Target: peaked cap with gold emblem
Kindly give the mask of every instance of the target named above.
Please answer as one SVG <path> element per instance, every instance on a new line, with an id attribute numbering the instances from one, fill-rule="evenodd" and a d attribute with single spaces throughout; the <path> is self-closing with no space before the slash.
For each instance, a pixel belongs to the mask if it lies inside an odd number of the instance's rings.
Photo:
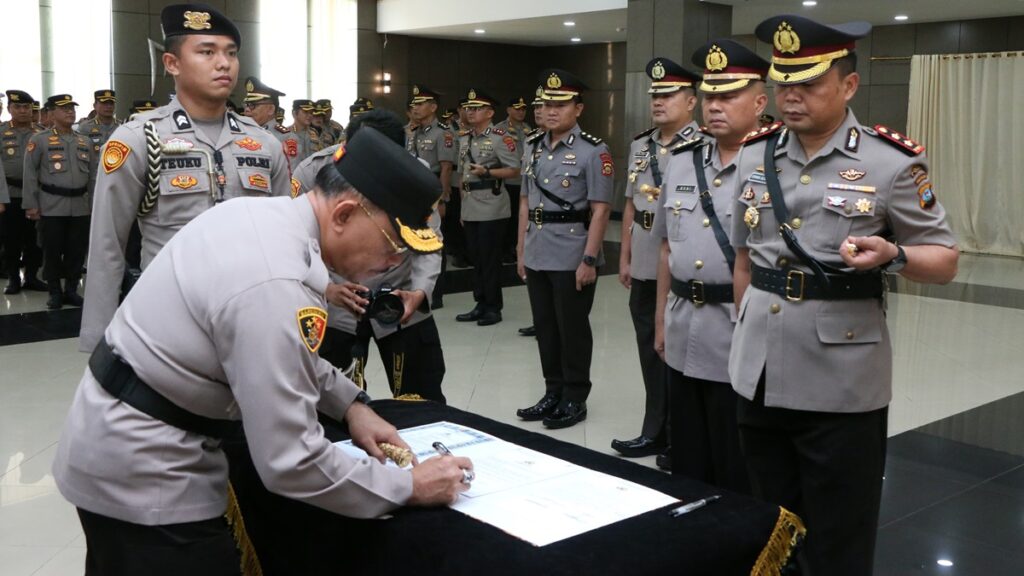
<path id="1" fill-rule="evenodd" d="M 239 48 L 241 47 L 241 35 L 236 25 L 224 15 L 211 6 L 204 4 L 176 4 L 165 7 L 161 12 L 161 26 L 164 39 L 176 36 L 197 34 L 202 35 L 227 36 L 231 37 Z"/>
<path id="2" fill-rule="evenodd" d="M 673 61 L 663 57 L 656 57 L 648 62 L 645 70 L 647 75 L 652 81 L 648 94 L 664 94 L 673 93 L 685 88 L 694 88 L 701 79 L 699 75 L 692 73 Z"/>
<path id="3" fill-rule="evenodd" d="M 260 81 L 260 79 L 254 76 L 246 77 L 245 85 L 246 95 L 243 99 L 243 103 L 272 103 L 279 106 L 280 97 L 285 95 L 285 93 L 272 88 Z"/>
<path id="4" fill-rule="evenodd" d="M 733 40 L 725 39 L 717 39 L 706 44 L 694 52 L 691 60 L 694 65 L 703 68 L 703 79 L 699 86 L 700 91 L 706 93 L 726 93 L 744 88 L 752 81 L 764 81 L 771 65 L 751 50 Z"/>
<path id="5" fill-rule="evenodd" d="M 856 40 L 869 34 L 872 28 L 871 23 L 860 21 L 828 26 L 797 15 L 780 15 L 768 19 L 760 23 L 755 30 L 755 34 L 760 40 L 773 45 L 773 54 L 769 77 L 780 84 L 797 84 L 810 81 L 828 72 L 835 60 L 854 52 Z"/>
<path id="6" fill-rule="evenodd" d="M 103 102 L 116 102 L 116 92 L 112 89 L 102 89 L 94 92 L 94 101 Z"/>
<path id="7" fill-rule="evenodd" d="M 567 71 L 559 69 L 547 69 L 542 72 L 539 77 L 539 81 L 543 91 L 540 95 L 540 99 L 544 101 L 567 101 L 579 96 L 582 92 L 588 88 L 578 77 Z"/>
<path id="8" fill-rule="evenodd" d="M 471 87 L 466 94 L 465 102 L 462 106 L 466 108 L 475 108 L 488 106 L 492 108 L 496 106 L 497 100 L 483 91 L 472 88 Z"/>
<path id="9" fill-rule="evenodd" d="M 422 84 L 414 84 L 411 91 L 412 95 L 409 103 L 413 105 L 423 103 L 432 100 L 436 101 L 440 98 L 441 94 Z"/>

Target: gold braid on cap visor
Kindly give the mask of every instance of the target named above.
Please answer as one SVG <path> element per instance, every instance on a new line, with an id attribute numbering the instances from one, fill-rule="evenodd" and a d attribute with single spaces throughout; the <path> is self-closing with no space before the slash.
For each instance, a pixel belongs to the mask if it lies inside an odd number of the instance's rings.
<path id="1" fill-rule="evenodd" d="M 413 229 L 402 223 L 400 219 L 394 218 L 399 228 L 399 234 L 403 242 L 414 251 L 422 253 L 429 253 L 438 251 L 443 247 L 443 243 L 429 226 L 421 229 Z"/>
<path id="2" fill-rule="evenodd" d="M 826 73 L 830 68 L 833 61 L 849 54 L 849 50 L 845 48 L 837 51 L 818 55 L 796 58 L 773 56 L 772 60 L 773 64 L 769 70 L 769 77 L 773 80 L 784 83 L 792 84 L 807 81 Z M 800 66 L 806 64 L 816 64 L 806 69 L 788 73 L 778 71 L 775 65 L 792 66 Z"/>
<path id="3" fill-rule="evenodd" d="M 703 80 L 699 86 L 699 91 L 716 93 L 727 92 L 740 89 L 746 87 L 753 80 L 761 80 L 761 76 L 753 73 L 724 73 L 722 74 L 705 74 Z M 733 80 L 733 82 L 729 82 L 722 84 L 708 84 L 706 80 Z"/>

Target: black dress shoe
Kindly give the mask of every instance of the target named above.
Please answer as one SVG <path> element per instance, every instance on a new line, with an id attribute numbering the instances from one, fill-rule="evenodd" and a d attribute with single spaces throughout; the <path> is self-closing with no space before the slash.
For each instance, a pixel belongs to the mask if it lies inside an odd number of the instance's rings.
<path id="1" fill-rule="evenodd" d="M 461 322 L 474 322 L 480 319 L 483 313 L 482 309 L 475 308 L 468 313 L 459 314 L 455 317 L 456 321 Z"/>
<path id="2" fill-rule="evenodd" d="M 442 299 L 436 299 L 431 305 L 431 310 L 437 310 L 443 308 L 444 304 Z"/>
<path id="3" fill-rule="evenodd" d="M 560 397 L 552 393 L 547 393 L 534 405 L 527 408 L 517 410 L 516 414 L 520 418 L 527 421 L 536 421 L 542 419 L 554 411 L 560 401 Z"/>
<path id="4" fill-rule="evenodd" d="M 668 448 L 656 457 L 656 465 L 659 469 L 671 472 L 672 471 L 671 452 L 670 448 Z"/>
<path id="5" fill-rule="evenodd" d="M 84 302 L 83 298 L 74 291 L 65 291 L 63 298 L 63 302 L 71 306 L 81 307 Z"/>
<path id="6" fill-rule="evenodd" d="M 48 299 L 46 305 L 47 309 L 52 310 L 56 310 L 62 307 L 63 300 L 63 296 L 61 292 L 57 291 L 51 291 Z"/>
<path id="7" fill-rule="evenodd" d="M 477 322 L 477 326 L 488 326 L 496 324 L 502 321 L 502 317 L 500 312 L 487 311 L 481 314 Z"/>
<path id="8" fill-rule="evenodd" d="M 15 276 L 10 278 L 7 285 L 4 290 L 4 294 L 9 295 L 14 295 L 20 293 L 22 286 L 19 276 Z"/>
<path id="9" fill-rule="evenodd" d="M 639 437 L 629 440 L 612 440 L 611 447 L 618 452 L 624 457 L 629 458 L 634 458 L 648 456 L 660 453 L 664 451 L 666 447 L 665 443 L 661 441 L 641 435 Z"/>
<path id="10" fill-rule="evenodd" d="M 544 426 L 551 429 L 557 429 L 570 427 L 586 419 L 587 415 L 587 408 L 585 402 L 569 401 L 557 408 L 547 417 L 543 421 Z"/>
<path id="11" fill-rule="evenodd" d="M 536 336 L 536 327 L 532 325 L 527 327 L 521 328 L 517 332 L 522 336 Z"/>
<path id="12" fill-rule="evenodd" d="M 48 291 L 48 287 L 45 282 L 41 281 L 33 274 L 26 273 L 26 278 L 23 284 L 24 289 L 36 291 Z"/>

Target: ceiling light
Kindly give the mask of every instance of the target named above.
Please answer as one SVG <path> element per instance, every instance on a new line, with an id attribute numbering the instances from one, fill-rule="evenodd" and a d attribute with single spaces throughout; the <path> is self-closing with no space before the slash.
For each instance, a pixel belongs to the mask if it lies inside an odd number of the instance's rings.
<path id="1" fill-rule="evenodd" d="M 575 26 L 576 23 L 573 21 L 564 21 L 563 24 L 567 27 L 571 27 Z"/>
<path id="2" fill-rule="evenodd" d="M 908 20 L 909 17 L 906 15 L 896 15 L 893 20 L 900 21 L 904 21 Z"/>
<path id="3" fill-rule="evenodd" d="M 569 39 L 572 42 L 581 42 L 581 38 L 579 37 L 573 37 Z"/>
<path id="4" fill-rule="evenodd" d="M 817 5 L 817 1 L 815 0 L 804 0 L 802 4 L 806 7 L 812 7 Z"/>
<path id="5" fill-rule="evenodd" d="M 486 30 L 484 29 L 475 29 L 474 32 L 476 34 L 485 34 Z"/>
<path id="6" fill-rule="evenodd" d="M 952 567 L 954 564 L 951 560 L 947 559 L 939 559 L 938 561 L 937 559 L 937 564 L 944 567 Z"/>

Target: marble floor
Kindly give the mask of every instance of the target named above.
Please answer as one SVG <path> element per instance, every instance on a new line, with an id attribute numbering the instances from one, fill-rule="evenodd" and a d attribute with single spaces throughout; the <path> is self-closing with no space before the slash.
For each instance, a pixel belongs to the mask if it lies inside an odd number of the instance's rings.
<path id="1" fill-rule="evenodd" d="M 889 323 L 894 345 L 894 396 L 890 411 L 890 441 L 876 561 L 878 575 L 951 574 L 996 576 L 1024 573 L 1024 361 L 1020 352 L 1024 326 L 1024 260 L 964 254 L 956 282 L 944 287 L 923 287 L 900 281 L 889 298 Z M 45 312 L 45 293 L 27 292 L 12 297 L 0 296 L 0 574 L 6 576 L 81 575 L 86 548 L 74 510 L 57 492 L 49 471 L 65 413 L 88 358 L 77 351 L 78 309 Z M 455 323 L 454 316 L 473 307 L 468 292 L 449 293 L 436 316 L 448 368 L 444 386 L 450 405 L 606 453 L 613 438 L 631 438 L 639 432 L 643 408 L 643 394 L 626 292 L 612 274 L 600 277 L 592 317 L 595 345 L 588 421 L 558 432 L 515 419 L 514 409 L 531 404 L 543 393 L 535 339 L 520 337 L 515 330 L 530 323 L 525 287 L 506 287 L 504 322 L 490 328 Z M 372 396 L 389 395 L 379 360 L 373 359 L 367 372 Z M 637 462 L 653 467 L 653 456 Z"/>

